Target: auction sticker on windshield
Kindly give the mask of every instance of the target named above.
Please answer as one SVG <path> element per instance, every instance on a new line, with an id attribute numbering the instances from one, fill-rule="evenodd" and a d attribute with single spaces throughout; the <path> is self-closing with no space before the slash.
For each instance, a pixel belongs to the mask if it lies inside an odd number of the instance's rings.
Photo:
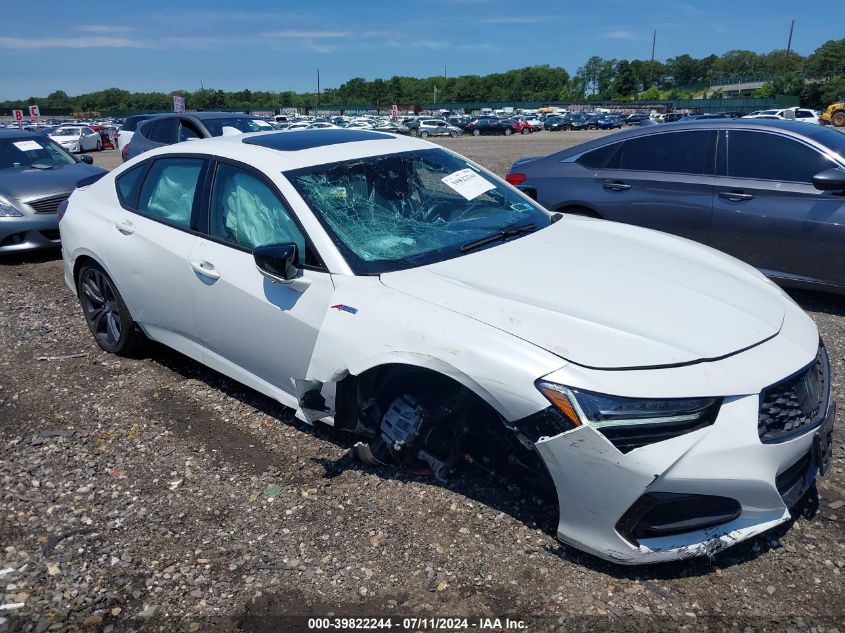
<path id="1" fill-rule="evenodd" d="M 443 183 L 450 187 L 466 199 L 471 200 L 490 190 L 495 189 L 495 185 L 481 176 L 473 170 L 467 168 L 455 172 L 441 179 Z"/>
<path id="2" fill-rule="evenodd" d="M 42 149 L 42 146 L 38 143 L 34 141 L 29 140 L 27 141 L 22 141 L 13 143 L 19 150 L 24 151 L 37 151 Z"/>

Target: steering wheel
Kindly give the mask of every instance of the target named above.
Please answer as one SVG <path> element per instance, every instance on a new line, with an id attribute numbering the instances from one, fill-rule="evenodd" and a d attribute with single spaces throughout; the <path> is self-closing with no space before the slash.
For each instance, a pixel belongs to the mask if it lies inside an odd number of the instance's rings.
<path id="1" fill-rule="evenodd" d="M 425 208 L 422 215 L 423 220 L 427 223 L 434 223 L 439 217 L 444 221 L 449 221 L 453 211 L 451 203 L 445 200 L 435 200 Z"/>

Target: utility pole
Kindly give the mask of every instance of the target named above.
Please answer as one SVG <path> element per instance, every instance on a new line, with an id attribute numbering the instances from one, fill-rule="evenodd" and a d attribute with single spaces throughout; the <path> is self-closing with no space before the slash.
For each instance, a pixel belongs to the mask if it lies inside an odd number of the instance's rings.
<path id="1" fill-rule="evenodd" d="M 315 115 L 319 114 L 318 113 L 320 94 L 320 72 L 318 68 L 317 71 L 317 90 L 315 106 Z"/>
<path id="2" fill-rule="evenodd" d="M 448 78 L 447 77 L 447 68 L 445 64 L 444 66 L 444 79 Z"/>
<path id="3" fill-rule="evenodd" d="M 790 30 L 789 31 L 788 42 L 786 52 L 786 59 L 788 64 L 791 51 L 791 44 L 795 22 L 794 18 L 791 22 Z"/>
<path id="4" fill-rule="evenodd" d="M 652 49 L 651 56 L 651 60 L 653 63 L 655 56 L 656 36 L 656 30 L 654 30 L 653 35 Z"/>
<path id="5" fill-rule="evenodd" d="M 436 104 L 436 100 L 437 90 L 436 83 L 433 90 L 433 102 L 435 106 Z"/>

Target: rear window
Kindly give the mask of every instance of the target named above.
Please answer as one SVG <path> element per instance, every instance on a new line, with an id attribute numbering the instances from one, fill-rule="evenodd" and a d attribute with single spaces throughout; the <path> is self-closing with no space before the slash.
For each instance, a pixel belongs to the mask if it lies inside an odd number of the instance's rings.
<path id="1" fill-rule="evenodd" d="M 590 169 L 600 169 L 604 168 L 610 158 L 620 147 L 620 143 L 613 143 L 593 150 L 586 153 L 575 161 L 583 167 Z"/>
<path id="2" fill-rule="evenodd" d="M 146 162 L 125 172 L 116 178 L 116 184 L 118 195 L 122 204 L 127 207 L 133 209 L 137 209 L 139 191 L 142 178 L 148 166 Z"/>
<path id="3" fill-rule="evenodd" d="M 137 115 L 128 117 L 121 128 L 122 131 L 127 131 L 134 132 L 140 122 L 149 119 L 154 115 Z"/>

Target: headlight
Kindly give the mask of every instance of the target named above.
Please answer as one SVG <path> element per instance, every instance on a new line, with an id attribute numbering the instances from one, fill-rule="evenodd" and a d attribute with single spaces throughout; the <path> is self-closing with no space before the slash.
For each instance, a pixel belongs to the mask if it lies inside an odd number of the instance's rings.
<path id="1" fill-rule="evenodd" d="M 664 399 L 634 398 L 609 395 L 571 388 L 551 382 L 539 380 L 536 386 L 554 406 L 558 409 L 576 426 L 590 426 L 603 434 L 621 451 L 626 452 L 635 448 L 690 432 L 712 424 L 715 420 L 723 399 L 717 397 L 695 398 L 668 398 Z"/>
<path id="2" fill-rule="evenodd" d="M 15 207 L 10 203 L 4 199 L 0 198 L 0 217 L 23 217 L 23 213 L 22 213 Z"/>

